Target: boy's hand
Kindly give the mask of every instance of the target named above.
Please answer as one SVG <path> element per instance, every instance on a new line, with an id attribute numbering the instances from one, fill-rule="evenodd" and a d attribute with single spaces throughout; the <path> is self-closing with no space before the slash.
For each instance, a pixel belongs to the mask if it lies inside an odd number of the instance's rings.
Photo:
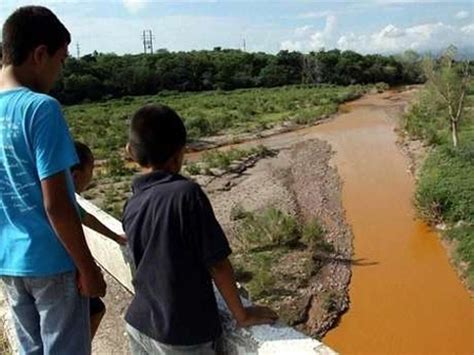
<path id="1" fill-rule="evenodd" d="M 127 245 L 127 236 L 124 234 L 117 234 L 114 239 L 114 241 L 115 241 L 121 245 Z"/>
<path id="2" fill-rule="evenodd" d="M 240 327 L 246 327 L 256 325 L 269 324 L 273 324 L 278 319 L 278 315 L 274 311 L 267 307 L 259 306 L 252 306 L 248 307 L 245 307 L 245 313 L 242 319 L 237 319 L 237 325 Z"/>
<path id="3" fill-rule="evenodd" d="M 99 268 L 96 266 L 89 272 L 82 272 L 78 271 L 78 287 L 80 292 L 83 296 L 90 297 L 101 297 L 105 296 L 106 290 L 106 285 L 102 274 Z"/>

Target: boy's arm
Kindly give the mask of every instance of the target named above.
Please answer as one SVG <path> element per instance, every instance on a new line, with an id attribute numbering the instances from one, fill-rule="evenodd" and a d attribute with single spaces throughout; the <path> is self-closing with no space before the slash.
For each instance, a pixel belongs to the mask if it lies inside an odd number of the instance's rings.
<path id="1" fill-rule="evenodd" d="M 125 237 L 117 234 L 111 230 L 102 223 L 94 216 L 86 212 L 83 218 L 82 223 L 86 226 L 100 234 L 101 234 L 113 240 L 121 245 L 126 245 L 127 241 Z"/>
<path id="2" fill-rule="evenodd" d="M 65 172 L 60 172 L 41 181 L 41 185 L 43 196 L 45 210 L 53 228 L 77 267 L 79 274 L 79 285 L 81 293 L 85 296 L 92 297 L 101 297 L 105 295 L 106 286 L 102 275 L 99 268 L 95 263 L 88 247 L 86 243 L 82 228 L 77 211 L 71 200 L 68 190 Z"/>
<path id="3" fill-rule="evenodd" d="M 225 301 L 227 305 L 237 322 L 238 326 L 244 327 L 262 324 L 273 324 L 278 318 L 277 314 L 269 308 L 258 306 L 244 307 L 241 301 L 236 284 L 232 266 L 229 260 L 226 257 L 209 268 L 210 273 L 218 289 Z"/>

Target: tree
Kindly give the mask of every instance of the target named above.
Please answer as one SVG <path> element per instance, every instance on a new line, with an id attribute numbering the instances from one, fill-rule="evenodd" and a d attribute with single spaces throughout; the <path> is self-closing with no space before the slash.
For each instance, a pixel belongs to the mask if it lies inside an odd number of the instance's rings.
<path id="1" fill-rule="evenodd" d="M 459 137 L 459 125 L 462 119 L 464 111 L 464 107 L 470 74 L 469 71 L 469 62 L 457 63 L 454 60 L 456 53 L 456 47 L 450 46 L 443 54 L 441 58 L 436 63 L 431 57 L 424 60 L 424 70 L 429 84 L 447 106 L 449 123 L 454 147 L 458 147 Z"/>

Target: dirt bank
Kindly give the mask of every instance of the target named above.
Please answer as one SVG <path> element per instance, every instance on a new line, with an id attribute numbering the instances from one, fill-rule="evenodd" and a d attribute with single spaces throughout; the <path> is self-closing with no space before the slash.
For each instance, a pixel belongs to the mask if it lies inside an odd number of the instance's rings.
<path id="1" fill-rule="evenodd" d="M 282 316 L 283 320 L 312 336 L 320 337 L 335 324 L 339 315 L 347 309 L 349 303 L 347 288 L 350 280 L 351 236 L 349 228 L 345 222 L 343 209 L 341 203 L 341 183 L 335 168 L 330 166 L 329 162 L 333 152 L 327 143 L 315 139 L 288 146 L 278 151 L 276 156 L 258 161 L 239 173 L 231 173 L 212 178 L 202 176 L 196 177 L 209 194 L 217 216 L 227 233 L 234 248 L 238 250 L 240 246 L 236 233 L 238 224 L 232 217 L 232 211 L 238 206 L 247 211 L 256 212 L 271 206 L 297 218 L 302 224 L 317 217 L 325 231 L 324 236 L 325 242 L 333 246 L 334 250 L 328 253 L 303 247 L 286 251 L 283 255 L 275 254 L 275 259 L 270 271 L 276 278 L 268 297 L 260 297 L 257 301 L 269 304 L 277 309 Z"/>

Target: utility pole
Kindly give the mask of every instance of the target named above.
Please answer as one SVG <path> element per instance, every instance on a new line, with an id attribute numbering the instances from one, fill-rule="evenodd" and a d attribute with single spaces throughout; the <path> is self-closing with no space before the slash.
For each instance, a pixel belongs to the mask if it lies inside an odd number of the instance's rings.
<path id="1" fill-rule="evenodd" d="M 78 41 L 76 44 L 76 54 L 78 60 L 80 57 L 80 45 Z"/>
<path id="2" fill-rule="evenodd" d="M 246 52 L 246 40 L 244 37 L 243 42 L 243 51 Z"/>
<path id="3" fill-rule="evenodd" d="M 152 32 L 152 30 L 143 30 L 142 38 L 143 42 L 144 52 L 146 54 L 153 54 L 153 42 L 155 37 L 154 36 Z"/>

